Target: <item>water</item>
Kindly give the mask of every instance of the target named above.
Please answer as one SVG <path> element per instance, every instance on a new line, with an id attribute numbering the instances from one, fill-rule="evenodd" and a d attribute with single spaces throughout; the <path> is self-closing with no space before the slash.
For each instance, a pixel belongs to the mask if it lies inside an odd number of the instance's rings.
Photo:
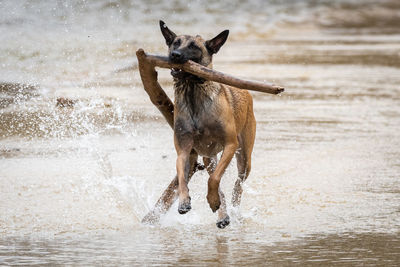
<path id="1" fill-rule="evenodd" d="M 0 1 L 0 264 L 139 265 L 332 265 L 336 264 L 396 266 L 400 261 L 400 62 L 399 4 L 395 1 L 267 1 L 196 1 L 191 3 L 154 1 L 68 1 L 64 2 L 32 1 Z M 200 34 L 210 38 L 227 28 L 231 29 L 228 41 L 214 59 L 216 69 L 243 77 L 283 84 L 287 90 L 281 96 L 253 93 L 257 126 L 252 172 L 245 185 L 240 211 L 228 207 L 233 223 L 223 231 L 215 227 L 216 215 L 209 210 L 205 197 L 207 176 L 204 171 L 196 173 L 189 185 L 193 208 L 187 215 L 178 215 L 176 203 L 157 226 L 141 225 L 140 220 L 152 207 L 175 173 L 175 155 L 171 130 L 144 92 L 137 69 L 135 51 L 140 47 L 152 53 L 166 54 L 166 49 L 158 27 L 158 19 L 162 19 L 177 33 Z M 237 174 L 234 160 L 223 178 L 222 187 L 229 197 Z M 170 74 L 165 70 L 159 70 L 160 81 L 168 94 L 173 96 Z"/>

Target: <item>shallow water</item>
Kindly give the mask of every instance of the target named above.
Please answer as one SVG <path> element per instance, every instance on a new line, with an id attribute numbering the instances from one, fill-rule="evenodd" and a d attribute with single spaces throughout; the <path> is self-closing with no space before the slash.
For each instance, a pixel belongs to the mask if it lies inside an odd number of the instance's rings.
<path id="1" fill-rule="evenodd" d="M 144 265 L 322 265 L 344 264 L 397 266 L 400 262 L 400 57 L 399 4 L 395 1 L 338 1 L 330 4 L 319 1 L 221 2 L 177 2 L 173 5 L 160 1 L 100 1 L 92 2 L 2 1 L 0 5 L 0 120 L 0 264 Z M 232 222 L 225 230 L 215 227 L 216 217 L 209 209 L 205 198 L 207 174 L 203 171 L 195 174 L 189 186 L 193 208 L 187 215 L 178 215 L 176 203 L 157 226 L 144 225 L 139 222 L 152 207 L 175 173 L 175 152 L 170 128 L 148 99 L 141 85 L 134 53 L 140 46 L 153 53 L 167 53 L 157 24 L 160 17 L 177 33 L 201 34 L 208 38 L 227 28 L 231 29 L 229 40 L 214 59 L 215 69 L 243 77 L 271 82 L 285 86 L 286 92 L 279 96 L 253 93 L 257 130 L 251 175 L 245 184 L 242 204 L 239 211 L 228 207 Z M 226 195 L 230 196 L 237 172 L 233 160 L 221 183 Z M 160 82 L 171 97 L 171 79 L 167 70 L 159 70 Z M 70 104 L 57 104 L 57 99 L 68 99 Z"/>

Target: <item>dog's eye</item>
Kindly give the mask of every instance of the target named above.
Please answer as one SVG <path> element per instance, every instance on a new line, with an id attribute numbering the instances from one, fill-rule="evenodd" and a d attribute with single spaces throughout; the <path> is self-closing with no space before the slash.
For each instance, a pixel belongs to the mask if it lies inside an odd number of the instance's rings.
<path id="1" fill-rule="evenodd" d="M 178 40 L 174 41 L 173 45 L 175 46 L 173 47 L 177 47 L 180 46 L 181 42 L 179 38 Z"/>

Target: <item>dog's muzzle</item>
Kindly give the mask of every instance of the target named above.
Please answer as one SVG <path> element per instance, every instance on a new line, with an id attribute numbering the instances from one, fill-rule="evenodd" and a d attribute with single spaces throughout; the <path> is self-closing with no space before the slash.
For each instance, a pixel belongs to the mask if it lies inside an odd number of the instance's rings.
<path id="1" fill-rule="evenodd" d="M 186 62 L 187 60 L 184 56 L 180 51 L 175 50 L 171 52 L 170 57 L 170 61 L 174 63 L 181 63 L 179 64 Z"/>

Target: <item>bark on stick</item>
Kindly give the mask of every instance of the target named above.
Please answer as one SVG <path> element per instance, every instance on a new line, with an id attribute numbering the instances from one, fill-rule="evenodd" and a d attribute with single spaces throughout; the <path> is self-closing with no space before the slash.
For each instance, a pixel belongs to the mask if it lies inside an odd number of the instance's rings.
<path id="1" fill-rule="evenodd" d="M 143 85 L 145 90 L 149 96 L 151 101 L 160 111 L 167 121 L 172 129 L 174 124 L 173 119 L 173 111 L 174 107 L 172 102 L 161 87 L 157 79 L 158 74 L 155 70 L 155 65 L 150 62 L 149 61 L 145 53 L 141 48 L 136 53 L 138 60 L 138 64 L 139 70 Z"/>
<path id="2" fill-rule="evenodd" d="M 204 79 L 236 87 L 242 89 L 267 93 L 272 94 L 278 94 L 284 91 L 284 88 L 280 86 L 263 83 L 264 82 L 246 80 L 235 77 L 231 75 L 220 72 L 206 67 L 192 61 L 188 61 L 182 64 L 175 64 L 170 62 L 167 57 L 147 54 L 142 50 L 144 49 L 140 49 L 136 53 L 139 60 L 139 56 L 142 61 L 146 62 L 154 68 L 155 66 L 163 68 L 173 68 L 180 69 L 184 71 L 195 75 Z"/>

